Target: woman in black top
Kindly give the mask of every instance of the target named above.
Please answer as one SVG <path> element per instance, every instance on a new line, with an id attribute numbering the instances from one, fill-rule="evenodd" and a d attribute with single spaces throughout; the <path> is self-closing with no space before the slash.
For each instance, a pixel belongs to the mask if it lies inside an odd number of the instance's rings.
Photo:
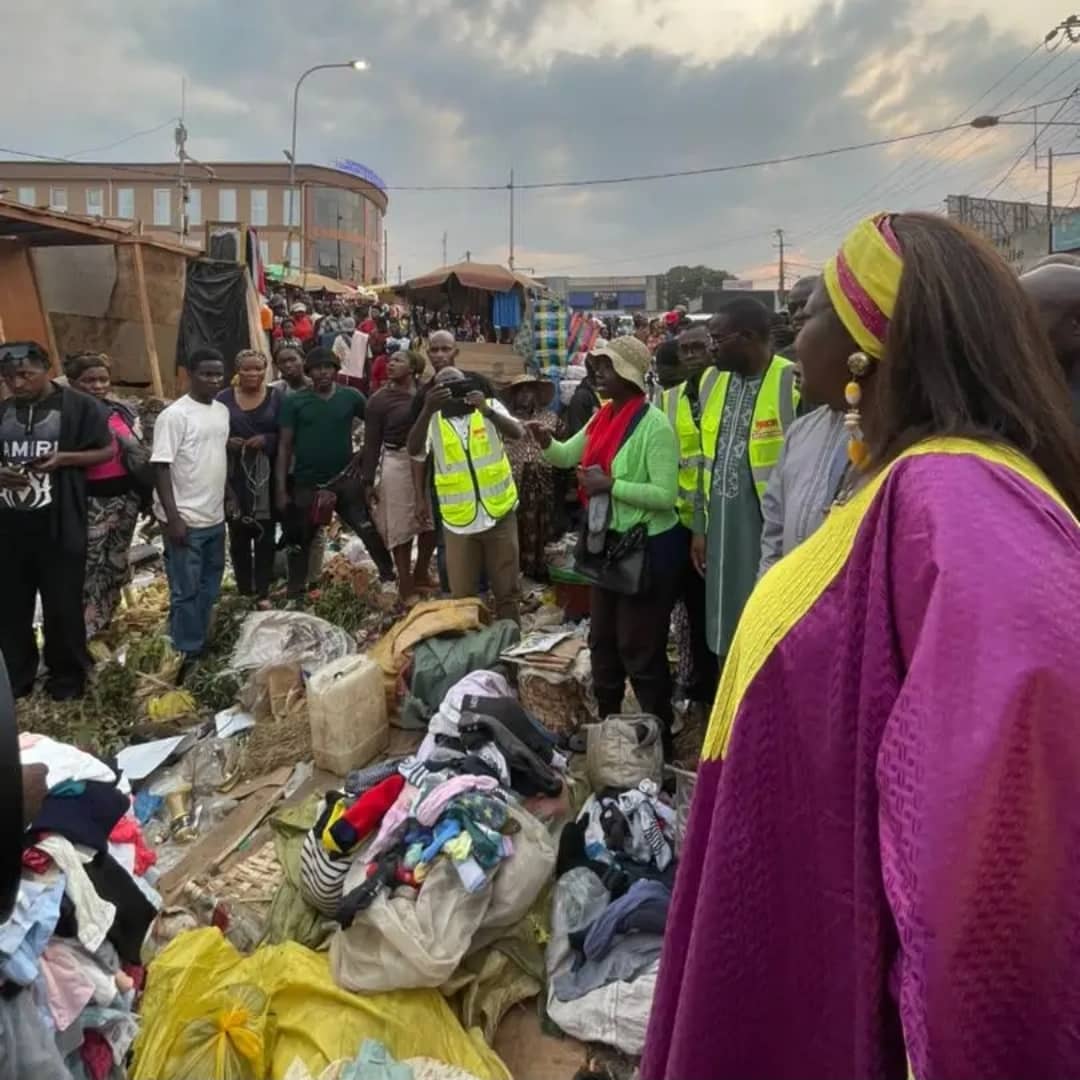
<path id="1" fill-rule="evenodd" d="M 255 350 L 243 350 L 236 357 L 236 383 L 218 395 L 218 400 L 225 404 L 230 414 L 228 501 L 230 554 L 238 590 L 243 595 L 256 597 L 260 608 L 268 608 L 275 552 L 275 524 L 273 512 L 272 466 L 277 452 L 281 395 L 266 384 L 267 358 Z"/>

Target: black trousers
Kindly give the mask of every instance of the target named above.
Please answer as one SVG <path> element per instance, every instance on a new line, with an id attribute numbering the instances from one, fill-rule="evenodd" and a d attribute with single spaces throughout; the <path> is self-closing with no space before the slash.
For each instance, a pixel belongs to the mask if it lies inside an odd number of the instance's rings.
<path id="1" fill-rule="evenodd" d="M 25 515 L 28 521 L 0 526 L 0 646 L 16 698 L 32 692 L 40 660 L 33 625 L 36 597 L 40 593 L 44 620 L 44 658 L 48 671 L 47 690 L 56 698 L 81 695 L 91 662 L 86 646 L 83 594 L 86 555 L 84 535 L 82 551 L 67 550 L 53 537 L 49 513 Z"/>
<path id="2" fill-rule="evenodd" d="M 275 522 L 271 520 L 255 522 L 237 520 L 228 522 L 229 550 L 238 590 L 241 595 L 252 596 L 262 599 L 268 596 L 273 578 L 275 551 Z"/>
<path id="3" fill-rule="evenodd" d="M 685 531 L 678 527 L 650 539 L 650 585 L 646 591 L 636 596 L 627 596 L 593 586 L 591 592 L 590 647 L 594 688 L 601 718 L 621 712 L 628 677 L 642 709 L 660 719 L 666 745 L 670 744 L 670 731 L 673 720 L 673 683 L 667 653 L 671 613 L 683 581 L 684 564 L 690 555 L 679 534 Z"/>
<path id="4" fill-rule="evenodd" d="M 318 529 L 310 522 L 310 510 L 317 489 L 293 483 L 284 525 L 288 547 L 288 596 L 294 599 L 302 597 L 305 591 L 309 571 L 311 547 Z M 349 486 L 333 487 L 337 498 L 335 512 L 342 521 L 357 534 L 378 568 L 382 581 L 392 581 L 395 576 L 393 560 L 370 516 L 365 500 Z"/>
<path id="5" fill-rule="evenodd" d="M 683 600 L 687 612 L 690 631 L 691 669 L 690 684 L 685 688 L 690 702 L 712 705 L 715 698 L 719 675 L 719 660 L 709 647 L 706 631 L 706 590 L 704 577 L 697 572 L 691 560 L 686 558 L 681 590 L 677 598 Z M 691 541 L 690 530 L 683 529 L 688 551 Z"/>

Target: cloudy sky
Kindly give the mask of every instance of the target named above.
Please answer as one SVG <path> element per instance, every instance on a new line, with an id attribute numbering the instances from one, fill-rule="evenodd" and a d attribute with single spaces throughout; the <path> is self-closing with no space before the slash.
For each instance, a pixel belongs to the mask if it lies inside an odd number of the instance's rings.
<path id="1" fill-rule="evenodd" d="M 297 156 L 316 163 L 347 157 L 369 164 L 392 187 L 504 184 L 512 167 L 520 184 L 691 170 L 811 152 L 931 129 L 976 115 L 1062 98 L 1080 84 L 1080 45 L 1028 54 L 1069 11 L 1051 0 L 846 0 L 345 0 L 296 2 L 236 0 L 4 0 L 6 89 L 0 102 L 0 143 L 9 150 L 131 161 L 169 159 L 182 79 L 186 78 L 189 151 L 200 159 L 278 159 L 288 143 L 293 82 L 305 66 L 363 56 L 372 62 L 371 72 L 320 71 L 304 85 Z M 517 264 L 541 274 L 659 273 L 676 263 L 706 263 L 770 285 L 775 282 L 774 229 L 785 229 L 794 273 L 808 272 L 826 258 L 846 224 L 875 209 L 939 208 L 946 193 L 988 194 L 1032 139 L 1027 127 L 966 131 L 790 164 L 654 182 L 520 191 L 517 200 Z M 439 264 L 444 229 L 451 258 L 506 261 L 509 211 L 505 192 L 425 192 L 391 191 L 389 219 L 391 275 L 420 273 Z M 994 195 L 1044 201 L 1046 178 L 1027 156 Z M 1058 161 L 1056 202 L 1080 202 L 1079 157 Z M 1080 149 L 1079 129 L 1060 127 L 1045 133 L 1057 150 Z M 1080 104 L 1068 103 L 1058 120 L 1080 121 Z M 155 126 L 160 129 L 102 152 L 93 151 Z"/>

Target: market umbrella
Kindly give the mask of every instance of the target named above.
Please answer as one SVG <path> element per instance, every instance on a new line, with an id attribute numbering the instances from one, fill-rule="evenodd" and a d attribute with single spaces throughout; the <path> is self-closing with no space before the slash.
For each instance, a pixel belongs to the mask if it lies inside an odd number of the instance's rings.
<path id="1" fill-rule="evenodd" d="M 489 292 L 507 292 L 519 283 L 515 276 L 508 268 L 495 264 L 464 262 L 442 267 L 408 281 L 404 288 L 409 293 L 432 290 L 444 293 L 454 285 Z"/>
<path id="2" fill-rule="evenodd" d="M 445 306 L 453 311 L 465 314 L 488 314 L 492 294 L 543 288 L 540 284 L 525 275 L 516 273 L 501 265 L 471 262 L 464 262 L 437 269 L 408 281 L 398 290 L 412 302 L 435 308 Z"/>
<path id="3" fill-rule="evenodd" d="M 269 264 L 265 266 L 265 274 L 270 278 L 290 286 L 298 287 L 313 292 L 323 291 L 336 295 L 349 295 L 356 291 L 356 287 L 346 282 L 324 275 L 309 271 L 301 273 L 296 270 L 286 268 L 281 264 Z"/>

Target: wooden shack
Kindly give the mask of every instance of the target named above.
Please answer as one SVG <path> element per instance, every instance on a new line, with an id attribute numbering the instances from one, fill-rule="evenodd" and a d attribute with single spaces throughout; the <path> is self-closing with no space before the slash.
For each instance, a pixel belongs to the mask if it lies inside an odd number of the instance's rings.
<path id="1" fill-rule="evenodd" d="M 31 339 L 47 346 L 57 374 L 64 356 L 83 350 L 101 351 L 111 357 L 113 384 L 130 392 L 169 398 L 176 396 L 175 355 L 184 294 L 187 263 L 201 253 L 140 235 L 132 229 L 94 219 L 23 206 L 0 198 L 0 342 Z"/>

